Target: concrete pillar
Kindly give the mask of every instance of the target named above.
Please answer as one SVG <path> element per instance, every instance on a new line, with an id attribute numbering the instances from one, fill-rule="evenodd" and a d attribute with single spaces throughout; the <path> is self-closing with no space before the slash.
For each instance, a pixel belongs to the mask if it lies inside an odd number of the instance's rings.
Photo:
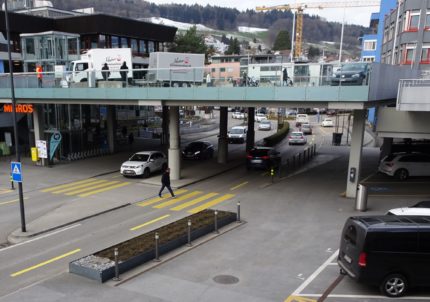
<path id="1" fill-rule="evenodd" d="M 353 115 L 353 125 L 351 137 L 351 143 L 349 161 L 347 177 L 347 182 L 346 197 L 351 198 L 355 198 L 357 193 L 357 189 L 360 177 L 361 161 L 363 141 L 364 131 L 365 128 L 366 112 L 365 110 L 354 110 Z"/>
<path id="2" fill-rule="evenodd" d="M 383 138 L 383 143 L 381 147 L 380 157 L 380 161 L 381 160 L 386 156 L 392 153 L 392 150 L 393 138 Z"/>
<path id="3" fill-rule="evenodd" d="M 161 140 L 161 144 L 166 146 L 168 145 L 169 137 L 169 114 L 168 107 L 166 106 L 162 106 L 162 129 Z"/>
<path id="4" fill-rule="evenodd" d="M 114 106 L 107 106 L 107 137 L 109 149 L 110 154 L 115 152 L 115 135 L 116 111 L 116 107 Z"/>
<path id="5" fill-rule="evenodd" d="M 227 133 L 228 123 L 228 108 L 226 107 L 220 107 L 220 125 L 219 127 L 220 129 L 218 141 L 218 160 L 217 158 L 218 163 L 224 164 L 227 163 L 228 159 L 228 137 Z"/>
<path id="6" fill-rule="evenodd" d="M 36 105 L 36 104 L 32 107 L 34 108 L 33 115 L 34 135 L 35 142 L 37 140 L 45 140 L 44 127 L 44 126 L 43 105 Z M 48 162 L 48 159 L 41 159 L 41 162 L 42 166 L 47 166 Z M 49 143 L 47 140 L 47 147 Z"/>
<path id="7" fill-rule="evenodd" d="M 255 113 L 255 108 L 253 107 L 248 107 L 248 130 L 246 140 L 246 150 L 248 151 L 252 149 L 254 147 L 255 143 L 255 133 L 254 129 Z"/>
<path id="8" fill-rule="evenodd" d="M 171 169 L 170 174 L 172 180 L 177 180 L 181 178 L 180 172 L 181 166 L 180 146 L 179 125 L 179 106 L 170 106 L 169 115 L 169 138 L 168 161 L 168 165 Z"/>

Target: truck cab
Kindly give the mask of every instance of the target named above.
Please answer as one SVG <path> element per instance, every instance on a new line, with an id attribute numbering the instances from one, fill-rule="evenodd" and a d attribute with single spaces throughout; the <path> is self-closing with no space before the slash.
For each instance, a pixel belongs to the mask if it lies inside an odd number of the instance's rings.
<path id="1" fill-rule="evenodd" d="M 81 82 L 85 82 L 89 79 L 88 78 L 89 61 L 79 60 L 77 61 L 72 61 L 69 66 L 68 71 L 69 72 L 67 80 L 69 82 L 75 82 L 73 83 Z"/>

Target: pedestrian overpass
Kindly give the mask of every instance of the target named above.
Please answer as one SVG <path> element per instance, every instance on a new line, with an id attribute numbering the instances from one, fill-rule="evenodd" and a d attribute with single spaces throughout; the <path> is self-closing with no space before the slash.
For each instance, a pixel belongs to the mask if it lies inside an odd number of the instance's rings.
<path id="1" fill-rule="evenodd" d="M 114 135 L 114 114 L 111 105 L 165 106 L 171 108 L 162 117 L 168 118 L 169 146 L 169 163 L 172 179 L 180 179 L 179 106 L 220 106 L 220 129 L 218 149 L 218 161 L 221 165 L 227 161 L 228 146 L 227 135 L 227 106 L 249 107 L 249 116 L 248 123 L 250 139 L 248 143 L 253 144 L 254 128 L 254 107 L 284 107 L 340 109 L 353 111 L 353 128 L 351 138 L 351 148 L 346 191 L 348 197 L 355 197 L 360 176 L 361 154 L 366 115 L 366 109 L 395 102 L 397 95 L 397 87 L 399 79 L 415 76 L 410 68 L 380 64 L 373 64 L 365 85 L 355 86 L 330 86 L 328 79 L 309 79 L 297 82 L 292 86 L 278 86 L 274 83 L 262 83 L 257 87 L 242 86 L 238 87 L 226 81 L 220 81 L 215 85 L 189 85 L 192 87 L 154 87 L 153 83 L 137 82 L 132 85 L 113 81 L 95 83 L 91 82 L 78 83 L 71 87 L 63 88 L 54 73 L 45 73 L 44 78 L 44 88 L 37 88 L 37 79 L 35 74 L 14 74 L 16 104 L 35 104 L 33 115 L 35 126 L 35 136 L 38 140 L 43 130 L 39 127 L 43 112 L 39 110 L 37 104 L 77 104 L 92 105 L 96 104 L 108 106 L 108 144 L 113 147 Z M 11 103 L 10 76 L 4 73 L 0 78 L 0 103 Z M 352 178 L 351 171 L 356 171 Z"/>

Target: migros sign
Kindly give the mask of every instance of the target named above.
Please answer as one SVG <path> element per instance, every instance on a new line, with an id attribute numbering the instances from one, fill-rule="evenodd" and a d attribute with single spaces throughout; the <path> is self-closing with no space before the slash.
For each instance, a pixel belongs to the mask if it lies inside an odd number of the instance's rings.
<path id="1" fill-rule="evenodd" d="M 17 104 L 15 107 L 16 113 L 21 113 L 28 114 L 33 113 L 34 109 L 32 104 Z M 12 105 L 8 104 L 5 104 L 3 108 L 3 111 L 12 113 Z"/>

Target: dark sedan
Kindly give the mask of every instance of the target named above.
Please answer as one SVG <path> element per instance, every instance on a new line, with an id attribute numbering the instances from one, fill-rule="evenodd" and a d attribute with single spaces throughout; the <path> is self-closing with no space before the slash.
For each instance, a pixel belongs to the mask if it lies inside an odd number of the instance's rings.
<path id="1" fill-rule="evenodd" d="M 248 170 L 252 168 L 266 169 L 275 168 L 280 164 L 281 160 L 280 152 L 278 152 L 274 149 L 270 147 L 255 147 L 249 151 L 247 155 L 247 161 L 246 166 Z"/>
<path id="2" fill-rule="evenodd" d="M 338 85 L 361 85 L 365 84 L 367 79 L 368 73 L 368 63 L 349 63 L 341 66 L 340 70 L 334 73 L 331 79 L 331 85 L 337 86 Z"/>
<path id="3" fill-rule="evenodd" d="M 212 158 L 214 154 L 214 149 L 213 145 L 208 142 L 200 141 L 195 141 L 197 142 L 192 142 L 187 145 L 182 152 L 182 155 L 184 159 L 205 159 Z"/>

